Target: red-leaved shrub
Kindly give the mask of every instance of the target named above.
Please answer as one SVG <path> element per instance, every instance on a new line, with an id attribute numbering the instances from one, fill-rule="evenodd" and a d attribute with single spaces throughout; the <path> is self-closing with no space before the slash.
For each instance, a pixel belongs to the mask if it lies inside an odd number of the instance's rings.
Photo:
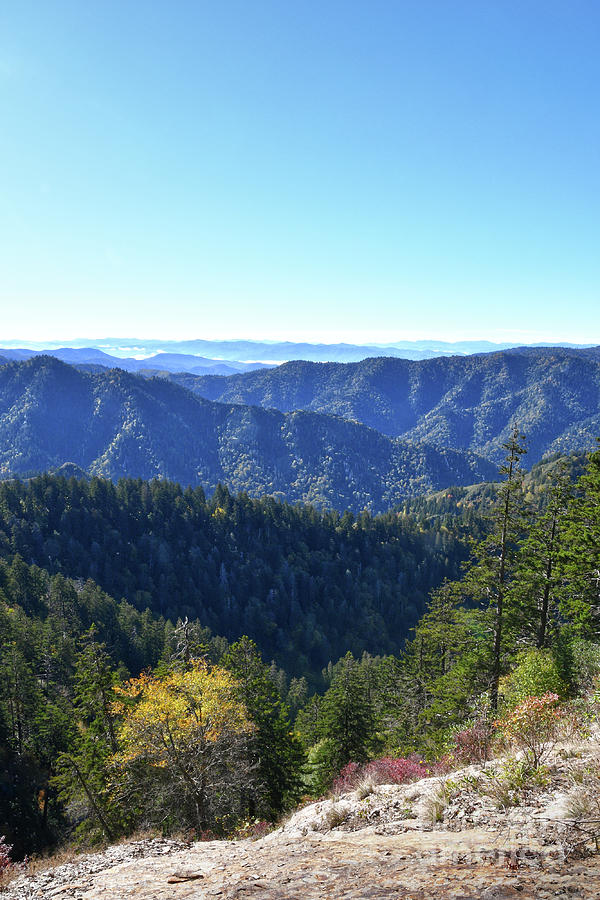
<path id="1" fill-rule="evenodd" d="M 360 772 L 362 768 L 360 765 L 354 762 L 349 762 L 341 770 L 334 782 L 332 788 L 335 793 L 343 793 L 354 789 L 360 778 Z"/>
<path id="2" fill-rule="evenodd" d="M 485 722 L 480 722 L 459 732 L 454 736 L 455 746 L 451 753 L 452 757 L 459 763 L 466 764 L 487 762 L 493 730 L 491 723 Z"/>
<path id="3" fill-rule="evenodd" d="M 333 793 L 343 793 L 355 789 L 359 782 L 365 779 L 370 779 L 376 784 L 400 784 L 426 777 L 430 774 L 430 769 L 426 767 L 420 762 L 405 758 L 388 758 L 374 760 L 362 765 L 352 762 L 348 763 L 340 772 L 333 784 Z"/>

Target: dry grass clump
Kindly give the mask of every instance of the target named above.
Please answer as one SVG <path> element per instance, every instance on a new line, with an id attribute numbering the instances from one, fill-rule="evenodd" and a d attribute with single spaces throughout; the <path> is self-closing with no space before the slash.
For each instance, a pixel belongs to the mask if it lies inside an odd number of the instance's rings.
<path id="1" fill-rule="evenodd" d="M 450 801 L 457 792 L 457 786 L 455 782 L 450 779 L 445 779 L 436 783 L 430 791 L 426 794 L 423 805 L 426 818 L 433 824 L 443 821 L 444 813 Z"/>
<path id="2" fill-rule="evenodd" d="M 330 830 L 342 825 L 348 817 L 348 808 L 334 803 L 330 807 L 325 814 L 325 823 Z"/>
<path id="3" fill-rule="evenodd" d="M 48 856 L 33 857 L 28 860 L 27 869 L 27 873 L 31 875 L 43 872 L 50 869 L 69 863 L 75 862 L 78 855 L 77 851 L 71 847 L 65 847 Z"/>
<path id="4" fill-rule="evenodd" d="M 597 757 L 590 764 L 583 767 L 573 768 L 570 773 L 570 779 L 572 787 L 567 797 L 566 806 L 566 814 L 571 825 L 590 839 L 594 840 L 597 850 L 600 842 L 600 761 Z"/>
<path id="5" fill-rule="evenodd" d="M 121 837 L 116 843 L 125 844 L 141 841 L 146 841 L 163 838 L 163 833 L 158 828 L 152 827 L 143 827 L 136 830 L 129 835 Z M 172 840 L 193 840 L 194 837 L 190 835 L 190 829 L 173 832 L 170 836 Z M 193 834 L 194 829 L 191 829 Z"/>
<path id="6" fill-rule="evenodd" d="M 600 780 L 594 779 L 592 784 L 587 783 L 578 785 L 575 789 L 570 792 L 567 801 L 566 806 L 567 818 L 574 820 L 588 820 L 594 817 L 598 820 L 600 831 Z"/>
<path id="7" fill-rule="evenodd" d="M 376 784 L 374 780 L 370 777 L 364 777 L 357 785 L 355 791 L 357 799 L 361 800 L 365 799 L 374 792 Z"/>

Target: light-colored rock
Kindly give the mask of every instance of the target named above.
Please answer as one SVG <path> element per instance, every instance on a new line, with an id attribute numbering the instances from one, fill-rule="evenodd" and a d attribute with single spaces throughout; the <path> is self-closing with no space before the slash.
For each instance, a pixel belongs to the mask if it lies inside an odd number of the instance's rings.
<path id="1" fill-rule="evenodd" d="M 10 885 L 1 900 L 128 900 L 192 900 L 254 897 L 269 900 L 308 900 L 327 897 L 363 900 L 400 897 L 413 900 L 505 900 L 556 897 L 595 900 L 600 896 L 600 856 L 566 859 L 570 836 L 565 820 L 569 767 L 586 766 L 598 750 L 598 744 L 590 740 L 575 763 L 556 754 L 550 761 L 552 782 L 545 788 L 528 792 L 519 806 L 503 811 L 496 809 L 490 797 L 477 791 L 475 781 L 482 777 L 482 766 L 471 766 L 450 775 L 455 788 L 439 821 L 432 825 L 427 799 L 445 780 L 438 776 L 407 785 L 379 785 L 361 801 L 354 791 L 333 800 L 321 800 L 303 807 L 269 835 L 257 841 L 218 841 L 191 843 L 163 840 L 134 841 L 111 846 L 101 853 L 81 855 L 77 860 L 32 876 L 22 875 Z"/>

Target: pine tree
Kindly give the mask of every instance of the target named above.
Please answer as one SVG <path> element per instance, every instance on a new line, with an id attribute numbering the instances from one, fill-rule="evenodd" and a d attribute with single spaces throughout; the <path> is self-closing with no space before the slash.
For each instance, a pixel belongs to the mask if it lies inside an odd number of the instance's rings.
<path id="1" fill-rule="evenodd" d="M 308 749 L 317 743 L 321 730 L 321 716 L 322 696 L 315 693 L 307 700 L 302 708 L 298 712 L 295 724 L 295 728 L 305 749 Z"/>
<path id="2" fill-rule="evenodd" d="M 505 477 L 499 489 L 496 507 L 490 517 L 488 534 L 474 546 L 471 559 L 461 580 L 446 583 L 432 595 L 429 610 L 419 623 L 404 659 L 407 701 L 414 726 L 425 732 L 441 732 L 451 724 L 466 718 L 473 710 L 476 698 L 487 690 L 492 711 L 497 711 L 499 680 L 506 664 L 511 635 L 509 628 L 515 617 L 509 590 L 513 577 L 518 542 L 526 527 L 520 458 L 524 452 L 523 437 L 515 426 L 505 446 L 506 460 L 500 471 Z"/>
<path id="3" fill-rule="evenodd" d="M 567 467 L 563 465 L 551 473 L 552 482 L 549 488 L 545 507 L 536 518 L 525 538 L 520 542 L 515 565 L 515 576 L 510 592 L 512 619 L 510 626 L 514 634 L 514 643 L 535 645 L 538 649 L 548 648 L 559 633 L 561 605 L 564 613 L 564 579 L 560 564 L 567 510 L 573 494 L 573 488 Z"/>
<path id="4" fill-rule="evenodd" d="M 69 800 L 76 796 L 87 804 L 91 817 L 97 821 L 102 831 L 111 840 L 115 838 L 118 827 L 109 809 L 108 790 L 108 761 L 118 750 L 115 715 L 112 706 L 114 698 L 113 686 L 118 682 L 105 647 L 96 640 L 97 630 L 92 626 L 82 640 L 82 649 L 76 661 L 74 680 L 74 707 L 79 719 L 78 735 L 72 749 L 60 755 L 57 765 L 57 775 L 53 782 L 62 800 Z"/>
<path id="5" fill-rule="evenodd" d="M 437 753 L 439 741 L 444 742 L 447 729 L 472 714 L 476 698 L 488 689 L 490 666 L 490 633 L 487 610 L 480 607 L 466 609 L 462 582 L 447 582 L 432 595 L 429 609 L 417 625 L 414 638 L 409 644 L 402 659 L 400 677 L 405 719 L 399 732 L 407 746 L 419 745 L 422 752 Z"/>
<path id="6" fill-rule="evenodd" d="M 568 590 L 563 603 L 563 613 L 567 616 L 581 636 L 595 638 L 600 624 L 600 449 L 590 455 L 585 473 L 578 479 L 574 497 L 567 512 L 560 555 L 561 572 L 567 583 Z"/>
<path id="7" fill-rule="evenodd" d="M 235 676 L 239 684 L 239 694 L 257 731 L 249 740 L 251 759 L 257 770 L 258 790 L 248 794 L 248 811 L 251 816 L 264 815 L 271 819 L 297 798 L 301 789 L 300 774 L 305 757 L 299 741 L 292 730 L 287 708 L 281 700 L 277 689 L 271 677 L 269 668 L 263 662 L 254 642 L 245 636 L 227 650 L 220 663 Z"/>
<path id="8" fill-rule="evenodd" d="M 34 649 L 29 627 L 29 621 L 20 607 L 6 608 L 0 620 L 2 631 L 0 635 L 0 701 L 4 705 L 10 744 L 18 757 L 32 751 L 35 739 L 33 724 L 36 711 L 41 706 L 41 692 L 34 672 Z"/>
<path id="9" fill-rule="evenodd" d="M 520 434 L 518 427 L 514 426 L 510 438 L 503 446 L 506 451 L 505 461 L 499 472 L 505 476 L 500 488 L 497 508 L 492 520 L 493 524 L 492 531 L 475 549 L 475 564 L 468 570 L 463 582 L 466 595 L 474 601 L 487 607 L 491 620 L 492 635 L 489 688 L 491 709 L 495 712 L 498 707 L 499 682 L 503 667 L 503 658 L 505 651 L 505 630 L 510 611 L 506 607 L 506 600 L 518 542 L 525 528 L 522 488 L 522 472 L 519 458 L 526 452 L 523 444 L 524 436 Z"/>
<path id="10" fill-rule="evenodd" d="M 325 742 L 320 761 L 320 767 L 324 778 L 331 778 L 345 765 L 350 761 L 360 763 L 367 760 L 375 737 L 375 718 L 372 704 L 369 700 L 366 681 L 359 663 L 349 651 L 340 662 L 331 684 L 322 701 L 320 713 L 320 735 Z"/>

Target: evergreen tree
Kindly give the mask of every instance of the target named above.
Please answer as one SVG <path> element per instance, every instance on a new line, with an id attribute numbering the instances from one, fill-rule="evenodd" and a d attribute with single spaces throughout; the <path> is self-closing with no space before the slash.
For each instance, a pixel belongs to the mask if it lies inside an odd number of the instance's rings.
<path id="1" fill-rule="evenodd" d="M 590 455 L 586 471 L 577 482 L 575 494 L 567 513 L 560 556 L 561 573 L 569 586 L 563 604 L 563 613 L 573 624 L 574 628 L 582 637 L 597 638 L 600 621 L 600 449 Z"/>
<path id="2" fill-rule="evenodd" d="M 317 743 L 320 737 L 321 731 L 321 716 L 322 696 L 319 694 L 313 694 L 299 710 L 296 717 L 295 728 L 304 748 L 308 749 Z"/>
<path id="3" fill-rule="evenodd" d="M 539 649 L 549 647 L 558 636 L 561 607 L 565 607 L 564 577 L 560 564 L 565 518 L 573 492 L 573 488 L 567 467 L 561 465 L 552 472 L 552 481 L 547 492 L 547 501 L 545 507 L 536 517 L 526 537 L 520 542 L 515 565 L 515 575 L 510 591 L 511 626 L 515 634 L 514 644 L 532 644 Z"/>
<path id="4" fill-rule="evenodd" d="M 97 822 L 102 832 L 111 840 L 115 838 L 119 827 L 111 813 L 109 793 L 109 759 L 119 750 L 116 733 L 116 717 L 113 710 L 114 694 L 113 688 L 118 680 L 104 645 L 96 640 L 97 630 L 92 626 L 82 640 L 82 648 L 76 661 L 74 677 L 74 709 L 79 718 L 77 737 L 69 751 L 61 754 L 58 760 L 58 773 L 53 782 L 63 800 L 79 799 L 87 806 L 90 817 Z"/>
<path id="5" fill-rule="evenodd" d="M 447 727 L 474 714 L 479 695 L 489 691 L 489 705 L 493 713 L 498 707 L 500 677 L 507 665 L 514 635 L 515 607 L 510 590 L 514 576 L 517 545 L 526 527 L 522 494 L 522 473 L 519 462 L 523 452 L 522 437 L 515 426 L 505 447 L 507 455 L 501 472 L 505 477 L 498 490 L 496 507 L 490 516 L 488 533 L 473 549 L 472 559 L 461 580 L 447 583 L 433 593 L 428 612 L 423 616 L 407 649 L 403 665 L 409 723 L 420 733 L 430 734 L 434 741 L 443 740 Z"/>
<path id="6" fill-rule="evenodd" d="M 525 528 L 522 488 L 522 472 L 519 458 L 526 452 L 523 445 L 524 437 L 515 425 L 509 439 L 503 446 L 506 451 L 505 463 L 500 469 L 500 473 L 505 476 L 500 488 L 497 508 L 492 518 L 492 529 L 489 535 L 478 544 L 475 550 L 475 563 L 468 570 L 462 582 L 467 599 L 488 608 L 492 632 L 489 686 L 491 710 L 495 712 L 498 706 L 499 682 L 503 669 L 507 638 L 505 631 L 512 611 L 506 608 L 506 599 L 514 564 L 517 544 Z"/>
<path id="7" fill-rule="evenodd" d="M 369 699 L 365 675 L 359 663 L 349 651 L 342 660 L 323 699 L 320 712 L 320 735 L 324 742 L 319 762 L 322 780 L 330 779 L 349 761 L 360 763 L 368 759 L 376 735 L 374 709 Z"/>
<path id="8" fill-rule="evenodd" d="M 472 714 L 474 698 L 489 689 L 490 655 L 490 633 L 487 610 L 477 607 L 469 609 L 464 606 L 463 584 L 456 582 L 447 582 L 432 595 L 429 611 L 421 619 L 403 657 L 399 679 L 405 717 L 399 729 L 399 736 L 404 742 L 404 747 L 413 748 L 417 744 L 422 752 L 436 755 L 449 727 Z"/>
<path id="9" fill-rule="evenodd" d="M 305 757 L 298 739 L 292 730 L 287 708 L 280 698 L 269 669 L 263 662 L 256 645 L 245 635 L 228 649 L 220 663 L 233 674 L 239 683 L 239 696 L 243 701 L 256 730 L 249 740 L 249 750 L 252 762 L 256 769 L 258 789 L 248 794 L 248 811 L 251 816 L 263 815 L 271 819 L 297 798 L 301 789 L 300 774 Z"/>

